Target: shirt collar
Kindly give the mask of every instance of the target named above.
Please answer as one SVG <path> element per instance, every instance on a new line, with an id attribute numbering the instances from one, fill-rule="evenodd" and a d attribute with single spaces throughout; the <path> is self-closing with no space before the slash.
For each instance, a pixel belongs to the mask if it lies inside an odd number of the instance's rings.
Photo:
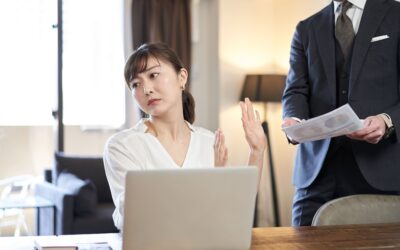
<path id="1" fill-rule="evenodd" d="M 364 10 L 365 5 L 367 0 L 348 0 L 348 2 L 352 3 L 354 6 L 362 10 Z M 341 10 L 338 8 L 341 2 L 335 1 L 334 2 L 334 8 L 335 12 L 337 12 Z"/>

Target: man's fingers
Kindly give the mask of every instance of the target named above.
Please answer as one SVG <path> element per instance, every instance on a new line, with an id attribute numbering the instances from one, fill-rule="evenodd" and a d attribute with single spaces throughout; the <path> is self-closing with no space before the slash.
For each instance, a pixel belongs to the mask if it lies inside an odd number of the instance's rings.
<path id="1" fill-rule="evenodd" d="M 282 123 L 281 126 L 283 128 L 289 126 L 295 125 L 296 124 L 300 122 L 292 118 L 285 118 Z"/>
<path id="2" fill-rule="evenodd" d="M 368 142 L 376 144 L 377 143 L 382 139 L 383 135 L 383 133 L 379 130 L 377 130 L 372 133 L 371 133 L 366 136 L 365 135 L 365 140 Z"/>

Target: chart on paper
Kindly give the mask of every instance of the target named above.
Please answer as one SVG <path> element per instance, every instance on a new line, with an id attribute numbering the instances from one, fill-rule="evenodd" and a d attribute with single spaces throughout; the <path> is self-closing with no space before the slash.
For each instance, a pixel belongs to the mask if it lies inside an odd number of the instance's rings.
<path id="1" fill-rule="evenodd" d="M 314 118 L 304 121 L 292 126 L 284 127 L 283 130 L 289 138 L 299 143 L 329 138 L 343 135 L 351 133 L 363 128 L 363 121 L 359 119 L 349 104 L 346 104 L 330 112 Z"/>

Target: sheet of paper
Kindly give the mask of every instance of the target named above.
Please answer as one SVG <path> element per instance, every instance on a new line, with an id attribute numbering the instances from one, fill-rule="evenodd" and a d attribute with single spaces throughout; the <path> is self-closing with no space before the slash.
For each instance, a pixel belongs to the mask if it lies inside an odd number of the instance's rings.
<path id="1" fill-rule="evenodd" d="M 330 112 L 325 114 L 302 122 L 292 126 L 284 127 L 283 131 L 293 140 L 300 143 L 308 141 L 313 141 L 328 138 L 339 136 L 351 133 L 362 128 L 363 128 L 363 122 L 358 117 L 348 103 Z"/>

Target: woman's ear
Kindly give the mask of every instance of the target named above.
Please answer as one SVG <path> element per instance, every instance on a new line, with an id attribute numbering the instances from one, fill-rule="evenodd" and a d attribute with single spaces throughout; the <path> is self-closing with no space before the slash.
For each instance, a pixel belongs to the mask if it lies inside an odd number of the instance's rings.
<path id="1" fill-rule="evenodd" d="M 178 75 L 179 80 L 181 88 L 183 88 L 184 89 L 187 82 L 188 76 L 188 72 L 185 68 L 181 68 Z"/>

